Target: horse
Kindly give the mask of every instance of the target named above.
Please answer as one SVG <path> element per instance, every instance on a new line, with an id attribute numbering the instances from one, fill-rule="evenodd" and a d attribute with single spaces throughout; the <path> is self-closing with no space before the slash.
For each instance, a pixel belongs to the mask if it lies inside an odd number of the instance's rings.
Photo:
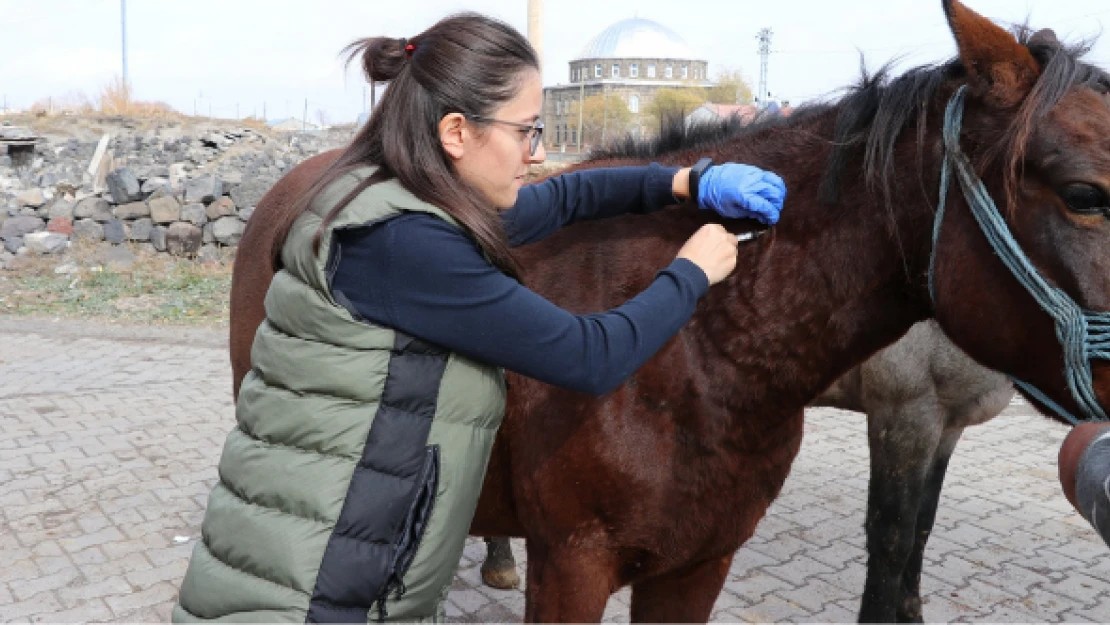
<path id="1" fill-rule="evenodd" d="M 870 461 L 870 477 L 865 527 L 868 553 L 866 580 L 859 612 L 860 622 L 891 622 L 887 615 L 896 614 L 898 622 L 923 622 L 920 580 L 925 549 L 930 537 L 949 460 L 964 429 L 991 420 L 1008 406 L 1015 392 L 1006 376 L 981 366 L 952 344 L 932 319 L 916 323 L 906 335 L 845 374 L 808 406 L 831 407 L 867 414 Z M 481 570 L 483 581 L 492 587 L 506 589 L 519 585 L 515 561 L 506 537 L 486 538 L 488 554 Z M 671 130 L 686 134 L 682 141 L 694 141 L 699 129 L 682 126 Z M 727 122 L 704 129 L 713 134 L 733 132 Z"/>
<path id="2" fill-rule="evenodd" d="M 839 102 L 802 108 L 785 120 L 769 120 L 722 144 L 590 161 L 587 168 L 657 161 L 685 165 L 700 156 L 748 163 L 781 173 L 791 191 L 784 219 L 771 233 L 739 248 L 736 273 L 706 294 L 689 324 L 621 388 L 601 397 L 581 395 L 509 373 L 510 395 L 505 419 L 491 458 L 471 533 L 527 538 L 526 615 L 527 620 L 597 622 L 612 591 L 631 585 L 633 621 L 707 621 L 736 549 L 746 541 L 780 490 L 801 444 L 804 407 L 838 379 L 925 318 L 933 317 L 951 340 L 978 362 L 1022 381 L 1021 392 L 1053 419 L 1103 418 L 1110 399 L 1110 366 L 1088 349 L 1077 362 L 1074 349 L 1092 344 L 1090 330 L 1079 336 L 1042 303 L 1043 292 L 1028 290 L 1029 271 L 1015 273 L 995 250 L 1001 244 L 1015 244 L 1076 308 L 1110 310 L 1110 265 L 1105 188 L 1110 175 L 1110 150 L 1101 140 L 1110 132 L 1109 77 L 1085 64 L 1046 30 L 1019 39 L 954 0 L 941 1 L 958 46 L 959 59 L 910 71 L 889 81 L 883 72 L 865 79 Z M 524 283 L 566 309 L 581 312 L 608 309 L 644 288 L 697 228 L 719 218 L 691 208 L 674 208 L 657 213 L 578 224 L 519 252 Z M 260 311 L 268 275 L 273 275 L 273 227 L 260 225 L 243 234 L 232 286 L 233 327 Z M 308 160 L 275 187 L 273 213 L 288 209 L 329 157 Z M 1005 199 L 999 217 L 1008 235 L 1000 244 L 980 222 L 984 195 Z M 751 231 L 751 222 L 723 220 L 730 231 Z M 249 367 L 249 348 L 232 361 Z M 232 349 L 251 342 L 232 333 Z"/>
<path id="3" fill-rule="evenodd" d="M 868 558 L 859 615 L 859 622 L 923 622 L 920 580 L 925 549 L 932 531 L 948 463 L 965 428 L 990 421 L 1008 406 L 1015 392 L 1012 383 L 1003 375 L 979 365 L 949 340 L 934 321 L 928 319 L 913 326 L 905 336 L 850 371 L 810 404 L 860 412 L 867 414 L 870 471 L 865 529 Z"/>

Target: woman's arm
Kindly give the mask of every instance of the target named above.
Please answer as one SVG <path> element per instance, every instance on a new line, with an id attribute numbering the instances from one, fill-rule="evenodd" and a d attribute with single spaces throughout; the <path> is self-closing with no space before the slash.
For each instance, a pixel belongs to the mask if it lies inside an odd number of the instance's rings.
<path id="1" fill-rule="evenodd" d="M 592 169 L 558 175 L 538 183 L 522 187 L 515 205 L 502 214 L 511 245 L 517 246 L 541 240 L 568 224 L 580 221 L 604 218 L 627 213 L 649 213 L 685 200 L 688 196 L 688 170 L 651 164 L 647 166 Z"/>
<path id="2" fill-rule="evenodd" d="M 575 315 L 560 308 L 493 268 L 459 230 L 433 216 L 411 213 L 365 229 L 337 232 L 335 244 L 342 248 L 332 293 L 363 317 L 490 364 L 501 366 L 557 386 L 599 395 L 617 387 L 673 337 L 692 315 L 698 300 L 708 290 L 709 282 L 701 268 L 686 259 L 677 259 L 660 273 L 647 289 L 618 308 L 599 314 Z"/>

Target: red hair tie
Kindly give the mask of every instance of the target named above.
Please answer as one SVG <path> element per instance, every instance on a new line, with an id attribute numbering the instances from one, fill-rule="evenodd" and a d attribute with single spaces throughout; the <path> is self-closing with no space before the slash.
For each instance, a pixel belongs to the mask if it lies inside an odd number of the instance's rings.
<path id="1" fill-rule="evenodd" d="M 412 58 L 416 46 L 410 43 L 405 45 L 405 49 L 407 58 Z"/>

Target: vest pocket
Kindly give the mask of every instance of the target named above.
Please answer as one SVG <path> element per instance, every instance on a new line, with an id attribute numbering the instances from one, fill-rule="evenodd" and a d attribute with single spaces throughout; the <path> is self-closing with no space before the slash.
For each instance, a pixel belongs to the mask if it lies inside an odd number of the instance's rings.
<path id="1" fill-rule="evenodd" d="M 426 448 L 424 462 L 416 486 L 416 494 L 400 529 L 398 538 L 393 547 L 387 582 L 378 598 L 379 618 L 384 621 L 388 617 L 385 606 L 387 598 L 392 594 L 399 597 L 406 592 L 403 580 L 405 574 L 412 563 L 419 548 L 433 510 L 437 491 L 439 474 L 439 445 L 431 445 Z"/>

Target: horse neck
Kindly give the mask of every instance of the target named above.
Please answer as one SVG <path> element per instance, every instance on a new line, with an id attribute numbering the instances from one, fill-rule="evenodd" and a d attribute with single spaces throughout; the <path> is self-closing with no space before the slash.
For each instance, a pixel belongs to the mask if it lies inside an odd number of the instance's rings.
<path id="1" fill-rule="evenodd" d="M 770 234 L 752 244 L 741 244 L 737 271 L 727 282 L 712 288 L 697 316 L 700 332 L 694 334 L 705 354 L 714 354 L 729 366 L 710 363 L 715 389 L 740 410 L 732 411 L 740 422 L 772 403 L 776 414 L 796 414 L 834 381 L 886 345 L 895 341 L 915 322 L 929 315 L 926 275 L 931 245 L 932 201 L 919 189 L 938 177 L 940 164 L 918 154 L 910 133 L 903 132 L 893 175 L 902 180 L 915 181 L 890 210 L 884 207 L 879 193 L 869 192 L 859 174 L 863 168 L 857 160 L 845 168 L 840 202 L 833 207 L 818 202 L 818 188 L 832 142 L 833 112 L 797 124 L 758 133 L 717 154 L 717 159 L 750 163 L 782 174 L 790 191 L 782 219 Z"/>

